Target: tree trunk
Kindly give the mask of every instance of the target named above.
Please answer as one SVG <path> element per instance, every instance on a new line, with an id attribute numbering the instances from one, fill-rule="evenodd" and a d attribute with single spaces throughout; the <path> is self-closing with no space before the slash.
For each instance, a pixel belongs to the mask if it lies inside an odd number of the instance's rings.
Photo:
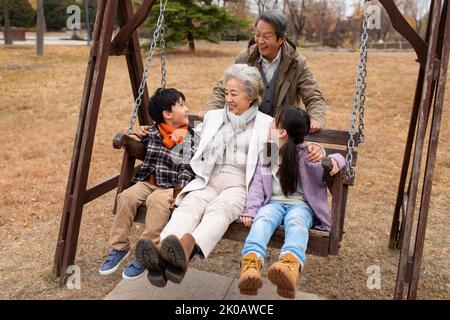
<path id="1" fill-rule="evenodd" d="M 325 1 L 321 0 L 320 17 L 320 23 L 319 40 L 320 46 L 323 47 L 323 43 L 324 29 L 324 19 L 325 13 L 324 2 Z"/>
<path id="2" fill-rule="evenodd" d="M 92 40 L 91 28 L 90 23 L 89 13 L 89 9 L 88 0 L 86 0 L 84 1 L 85 11 L 86 28 L 87 34 L 87 44 L 89 47 Z"/>
<path id="3" fill-rule="evenodd" d="M 41 56 L 44 55 L 44 35 L 46 27 L 45 20 L 43 4 L 43 0 L 38 0 L 37 3 L 37 24 L 36 41 L 37 55 Z"/>
<path id="4" fill-rule="evenodd" d="M 10 18 L 9 1 L 10 0 L 3 0 L 4 22 L 4 37 L 5 45 L 12 45 L 13 43 L 11 32 Z"/>
<path id="5" fill-rule="evenodd" d="M 192 33 L 190 31 L 187 35 L 187 37 L 189 48 L 191 52 L 195 52 L 195 40 Z"/>

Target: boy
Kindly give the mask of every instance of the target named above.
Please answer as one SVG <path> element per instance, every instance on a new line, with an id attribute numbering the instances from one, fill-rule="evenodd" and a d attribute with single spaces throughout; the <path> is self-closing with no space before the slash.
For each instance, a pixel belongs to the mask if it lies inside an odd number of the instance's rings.
<path id="1" fill-rule="evenodd" d="M 129 236 L 138 207 L 146 202 L 147 212 L 145 222 L 145 228 L 141 238 L 150 240 L 159 244 L 159 235 L 162 230 L 169 220 L 174 199 L 185 185 L 193 179 L 195 175 L 188 162 L 194 154 L 197 145 L 194 140 L 194 131 L 189 127 L 188 112 L 184 94 L 173 88 L 159 88 L 150 99 L 148 109 L 150 115 L 155 123 L 148 129 L 150 133 L 141 140 L 147 147 L 146 155 L 141 167 L 133 179 L 134 185 L 120 193 L 117 198 L 117 212 L 111 229 L 109 242 L 111 250 L 99 269 L 100 275 L 109 275 L 117 270 L 121 262 L 129 256 L 130 252 Z M 124 279 L 136 279 L 143 275 L 146 268 L 136 259 L 124 270 L 122 275 Z M 137 136 L 131 136 L 138 140 Z"/>

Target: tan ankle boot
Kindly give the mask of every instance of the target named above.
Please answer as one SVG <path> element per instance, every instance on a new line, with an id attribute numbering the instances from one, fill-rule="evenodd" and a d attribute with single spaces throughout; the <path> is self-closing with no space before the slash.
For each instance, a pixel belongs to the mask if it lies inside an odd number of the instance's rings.
<path id="1" fill-rule="evenodd" d="M 280 260 L 272 265 L 268 270 L 268 277 L 271 282 L 277 286 L 277 293 L 282 297 L 294 299 L 295 297 L 297 280 L 301 269 L 301 265 L 300 261 L 295 256 L 290 253 L 286 253 Z"/>
<path id="2" fill-rule="evenodd" d="M 165 238 L 161 243 L 161 249 L 160 253 L 164 260 L 166 260 L 168 265 L 165 270 L 165 274 L 167 279 L 175 283 L 180 283 L 184 277 L 189 265 L 190 257 L 196 243 L 194 239 L 191 234 L 186 234 L 180 239 L 174 235 L 171 235 Z"/>
<path id="3" fill-rule="evenodd" d="M 241 273 L 240 278 L 238 282 L 238 288 L 240 289 L 240 293 L 244 295 L 257 295 L 257 290 L 262 287 L 262 281 L 260 271 L 262 264 L 256 253 L 251 252 L 241 257 Z"/>

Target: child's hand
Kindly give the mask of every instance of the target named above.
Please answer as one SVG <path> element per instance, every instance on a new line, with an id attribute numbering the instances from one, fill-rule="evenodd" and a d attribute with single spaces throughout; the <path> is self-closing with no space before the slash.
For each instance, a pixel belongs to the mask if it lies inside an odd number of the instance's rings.
<path id="1" fill-rule="evenodd" d="M 250 228 L 254 219 L 255 218 L 244 216 L 239 216 L 239 220 L 247 227 Z"/>
<path id="2" fill-rule="evenodd" d="M 332 165 L 333 167 L 331 171 L 330 172 L 330 176 L 332 176 L 338 173 L 340 170 L 339 166 L 337 162 L 334 158 L 331 158 Z"/>
<path id="3" fill-rule="evenodd" d="M 139 130 L 136 134 L 138 137 L 142 139 L 145 136 L 151 133 L 147 130 L 151 127 L 149 126 L 141 126 L 140 125 Z"/>
<path id="4" fill-rule="evenodd" d="M 127 136 L 129 136 L 129 137 L 136 141 L 140 142 L 142 140 L 135 134 L 131 134 Z"/>
<path id="5" fill-rule="evenodd" d="M 171 197 L 173 198 L 169 199 L 169 209 L 170 209 L 172 210 L 175 206 L 175 202 L 176 198 L 175 197 Z"/>
<path id="6" fill-rule="evenodd" d="M 322 148 L 316 144 L 312 143 L 311 143 L 307 145 L 308 151 L 307 161 L 314 162 L 318 162 L 322 160 L 325 156 L 325 155 Z"/>

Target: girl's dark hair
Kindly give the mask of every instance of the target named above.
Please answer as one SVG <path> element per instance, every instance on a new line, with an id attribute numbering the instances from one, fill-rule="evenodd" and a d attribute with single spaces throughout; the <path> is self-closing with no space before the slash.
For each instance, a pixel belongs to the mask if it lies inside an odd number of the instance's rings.
<path id="1" fill-rule="evenodd" d="M 157 124 L 165 122 L 163 116 L 163 111 L 171 111 L 173 106 L 177 103 L 181 97 L 183 101 L 185 101 L 185 97 L 183 93 L 173 88 L 158 88 L 150 99 L 148 105 L 148 111 L 151 117 L 155 122 Z"/>
<path id="2" fill-rule="evenodd" d="M 304 142 L 304 137 L 308 134 L 310 127 L 310 117 L 306 112 L 296 107 L 283 107 L 277 114 L 275 118 L 275 124 L 278 129 L 283 129 L 287 130 L 288 140 L 280 149 L 281 162 L 278 173 L 281 188 L 285 196 L 295 193 L 298 187 L 299 181 L 299 162 L 297 149 L 297 145 Z"/>

